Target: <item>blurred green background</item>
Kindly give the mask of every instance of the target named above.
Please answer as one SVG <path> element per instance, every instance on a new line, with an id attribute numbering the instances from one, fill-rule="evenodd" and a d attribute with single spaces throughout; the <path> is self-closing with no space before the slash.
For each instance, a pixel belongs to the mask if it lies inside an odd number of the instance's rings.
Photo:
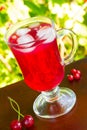
<path id="1" fill-rule="evenodd" d="M 27 18 L 40 15 L 42 16 L 46 16 L 53 19 L 56 23 L 58 27 L 62 27 L 66 28 L 71 29 L 78 35 L 78 48 L 76 54 L 74 58 L 75 61 L 83 58 L 87 57 L 87 0 L 0 0 L 0 88 L 8 85 L 23 79 L 23 77 L 20 68 L 19 68 L 15 59 L 7 45 L 4 39 L 4 36 L 8 28 L 13 24 L 17 22 L 26 18 Z"/>

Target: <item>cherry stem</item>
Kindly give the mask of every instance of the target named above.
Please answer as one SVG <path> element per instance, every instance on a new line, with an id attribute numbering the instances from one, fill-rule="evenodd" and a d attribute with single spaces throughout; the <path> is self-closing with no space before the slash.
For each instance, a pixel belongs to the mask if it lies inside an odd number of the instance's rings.
<path id="1" fill-rule="evenodd" d="M 20 108 L 18 104 L 15 100 L 10 97 L 7 98 L 10 100 L 10 103 L 15 112 L 19 113 L 18 114 L 18 120 L 20 120 L 20 116 L 23 117 L 24 117 L 24 115 L 20 113 Z M 17 107 L 17 109 L 14 107 L 13 102 Z"/>

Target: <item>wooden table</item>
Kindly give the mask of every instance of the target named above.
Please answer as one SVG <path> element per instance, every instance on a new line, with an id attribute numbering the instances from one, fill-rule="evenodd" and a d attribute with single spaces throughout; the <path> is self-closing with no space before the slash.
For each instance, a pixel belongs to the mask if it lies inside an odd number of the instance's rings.
<path id="1" fill-rule="evenodd" d="M 72 110 L 72 111 L 65 115 L 61 117 L 49 120 L 41 119 L 38 118 L 34 113 L 32 107 L 35 99 L 39 93 L 34 91 L 27 87 L 27 85 L 22 81 L 16 83 L 0 89 L 0 130 L 10 130 L 9 126 L 10 122 L 14 119 L 17 119 L 17 113 L 12 109 L 8 99 L 8 95 L 9 96 L 17 101 L 21 109 L 21 113 L 25 115 L 27 114 L 31 114 L 34 118 L 35 121 L 34 126 L 29 130 L 87 130 L 87 58 L 86 58 L 79 61 L 73 63 L 65 67 L 65 77 L 63 81 L 60 85 L 61 86 L 68 87 L 75 91 L 77 97 L 77 101 L 75 106 Z M 82 76 L 80 80 L 76 82 L 77 81 L 75 81 L 71 83 L 67 80 L 67 74 L 69 74 L 72 68 L 76 68 L 81 70 Z"/>

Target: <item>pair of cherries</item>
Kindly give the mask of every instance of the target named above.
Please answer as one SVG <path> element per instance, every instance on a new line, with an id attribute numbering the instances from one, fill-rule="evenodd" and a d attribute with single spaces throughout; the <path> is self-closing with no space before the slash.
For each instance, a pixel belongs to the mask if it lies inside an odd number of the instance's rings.
<path id="1" fill-rule="evenodd" d="M 31 115 L 28 115 L 24 116 L 24 117 L 22 121 L 18 120 L 13 120 L 10 125 L 11 130 L 22 130 L 22 128 L 28 129 L 34 124 L 34 120 L 32 116 Z"/>
<path id="2" fill-rule="evenodd" d="M 30 115 L 25 115 L 25 116 L 20 113 L 20 108 L 17 102 L 13 99 L 9 97 L 8 98 L 10 101 L 10 103 L 12 107 L 18 114 L 18 119 L 14 120 L 11 121 L 10 125 L 10 129 L 13 130 L 23 130 L 23 128 L 25 129 L 29 129 L 32 125 L 33 127 L 34 121 L 34 120 L 32 116 Z M 17 110 L 14 106 L 14 103 L 17 107 Z M 22 120 L 20 120 L 20 115 L 22 118 Z"/>
<path id="3" fill-rule="evenodd" d="M 81 71 L 77 69 L 73 68 L 73 70 L 72 68 L 70 72 L 72 73 L 67 75 L 69 76 L 67 76 L 69 81 L 71 82 L 75 80 L 77 81 L 80 80 L 81 76 Z"/>

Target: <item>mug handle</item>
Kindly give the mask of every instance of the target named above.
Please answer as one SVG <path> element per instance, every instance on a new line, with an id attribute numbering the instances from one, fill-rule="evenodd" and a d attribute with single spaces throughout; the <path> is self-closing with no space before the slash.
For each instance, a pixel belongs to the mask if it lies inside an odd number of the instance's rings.
<path id="1" fill-rule="evenodd" d="M 77 43 L 76 34 L 72 31 L 68 29 L 64 28 L 56 30 L 57 34 L 57 40 L 58 46 L 60 53 L 61 58 L 63 63 L 66 65 L 71 63 L 72 62 L 77 49 L 78 44 Z M 68 55 L 67 53 L 68 51 Z"/>

